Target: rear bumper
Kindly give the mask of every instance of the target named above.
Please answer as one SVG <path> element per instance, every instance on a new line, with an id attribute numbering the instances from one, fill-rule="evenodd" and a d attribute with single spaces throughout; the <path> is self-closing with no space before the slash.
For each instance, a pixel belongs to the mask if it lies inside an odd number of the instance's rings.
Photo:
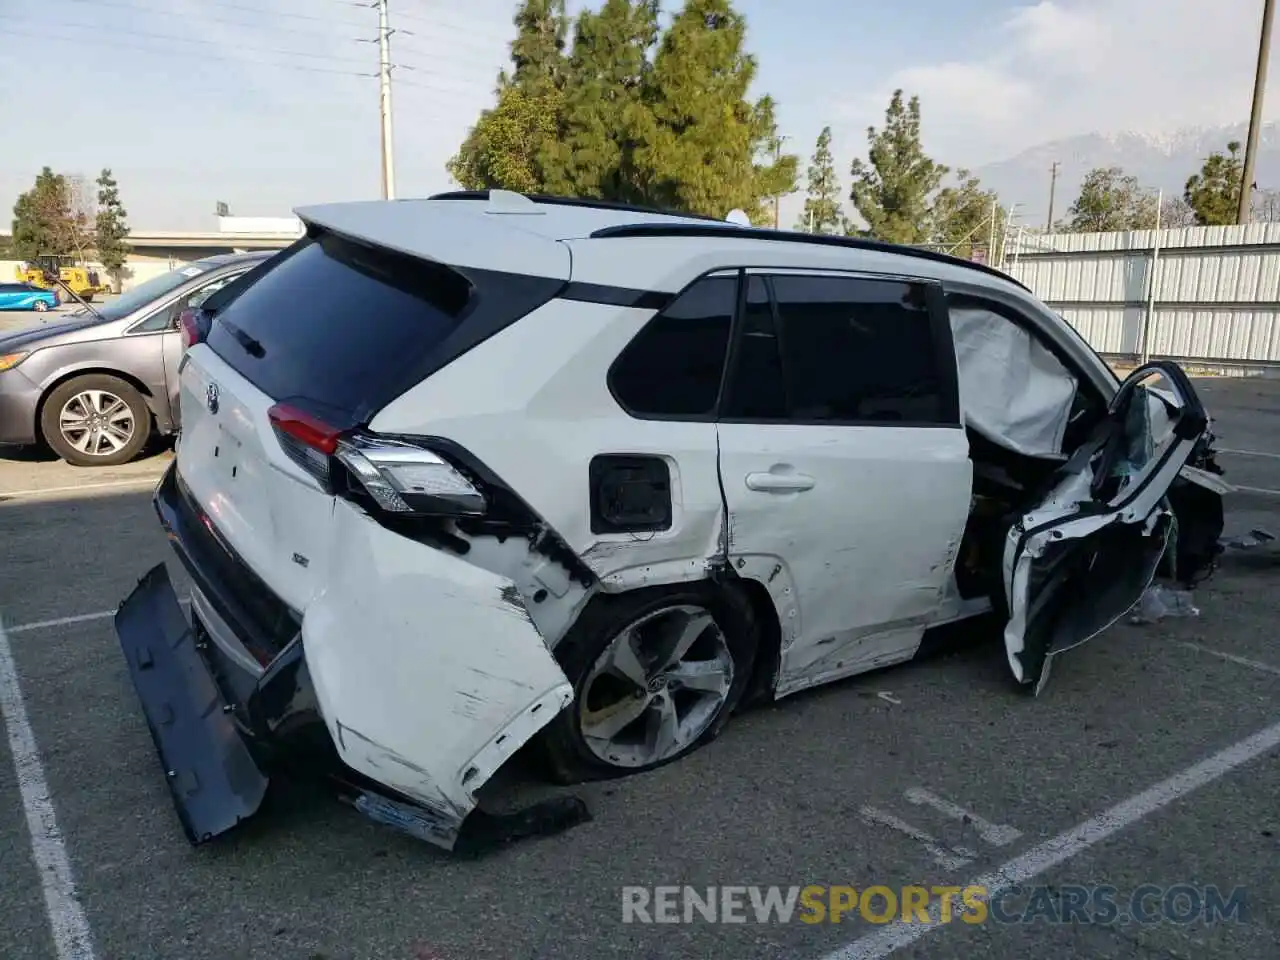
<path id="1" fill-rule="evenodd" d="M 369 622 L 351 621 L 345 615 L 362 601 L 334 587 L 334 605 L 321 605 L 305 639 L 302 623 L 231 551 L 183 489 L 175 465 L 170 466 L 156 489 L 154 505 L 174 549 L 194 581 L 199 596 L 187 621 L 163 563 L 147 573 L 116 613 L 115 628 L 185 832 L 192 845 L 210 840 L 257 813 L 277 772 L 323 777 L 366 816 L 447 849 L 471 852 L 524 835 L 552 832 L 589 818 L 578 798 L 558 798 L 515 813 L 495 816 L 476 810 L 469 791 L 445 788 L 463 770 L 477 787 L 543 723 L 514 718 L 470 728 L 448 698 L 431 698 L 430 683 L 412 687 L 412 702 L 432 701 L 429 720 L 393 695 L 406 671 L 425 678 L 450 665 L 417 642 L 414 646 L 431 661 L 417 664 Z M 550 718 L 567 696 L 555 679 L 528 710 Z M 425 767 L 394 751 L 408 737 L 433 744 L 432 763 Z M 421 613 L 423 580 L 408 584 L 414 607 Z M 476 736 L 497 741 L 478 751 L 466 746 Z M 456 749 L 464 750 L 465 763 L 445 763 Z M 226 634 L 232 634 L 239 648 L 227 650 Z M 212 621 L 207 629 L 200 617 L 206 606 Z M 522 618 L 519 630 L 538 637 Z M 510 609 L 500 612 L 501 621 L 512 621 Z"/>
<path id="2" fill-rule="evenodd" d="M 199 650 L 196 630 L 186 621 L 164 565 L 157 565 L 141 581 L 115 615 L 116 631 L 158 754 L 162 761 L 178 815 L 189 842 L 199 844 L 227 831 L 259 810 L 269 782 L 233 719 L 228 714 L 225 701 Z"/>

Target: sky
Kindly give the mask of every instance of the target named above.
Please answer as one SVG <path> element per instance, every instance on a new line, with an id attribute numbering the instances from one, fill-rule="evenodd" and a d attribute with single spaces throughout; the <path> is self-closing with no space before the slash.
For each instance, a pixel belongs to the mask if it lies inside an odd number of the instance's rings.
<path id="1" fill-rule="evenodd" d="M 287 216 L 297 205 L 380 196 L 376 10 L 365 0 L 39 0 L 0 0 L 5 43 L 0 54 L 0 127 L 0 221 L 42 166 L 93 179 L 104 166 L 114 169 L 133 230 L 214 230 L 217 201 L 239 216 Z M 865 153 L 867 125 L 879 125 L 893 89 L 921 97 L 925 149 L 952 169 L 1002 160 L 1048 140 L 1091 132 L 1152 132 L 1248 120 L 1263 0 L 897 0 L 735 0 L 748 22 L 748 46 L 760 64 L 754 94 L 770 93 L 777 100 L 780 131 L 805 165 L 822 126 L 832 126 L 838 170 L 846 183 L 850 160 Z M 496 73 L 507 63 L 515 0 L 472 0 L 457 6 L 438 0 L 388 0 L 392 28 L 394 156 L 398 196 L 423 196 L 453 187 L 444 167 L 482 108 L 491 104 Z M 784 227 L 794 223 L 804 197 L 797 194 L 782 201 Z M 1280 90 L 1274 90 L 1264 112 L 1268 119 L 1280 118 Z M 569 0 L 570 12 L 599 3 Z"/>

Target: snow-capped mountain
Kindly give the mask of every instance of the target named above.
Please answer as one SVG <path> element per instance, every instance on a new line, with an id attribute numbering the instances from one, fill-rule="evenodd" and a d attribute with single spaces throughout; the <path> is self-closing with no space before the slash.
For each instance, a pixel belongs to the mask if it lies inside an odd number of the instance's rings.
<path id="1" fill-rule="evenodd" d="M 1237 139 L 1243 145 L 1247 135 L 1247 124 L 1232 126 L 1187 128 L 1161 133 L 1095 133 L 1049 142 L 1031 148 L 1010 159 L 981 166 L 974 171 L 986 187 L 997 190 L 1003 204 L 1018 203 L 1017 223 L 1044 224 L 1048 211 L 1051 165 L 1060 163 L 1054 205 L 1054 219 L 1064 218 L 1085 174 L 1094 167 L 1119 166 L 1152 189 L 1163 189 L 1167 195 L 1181 195 L 1187 178 L 1199 170 L 1205 157 L 1215 150 L 1225 152 L 1227 143 Z M 1280 189 L 1280 124 L 1268 123 L 1261 129 L 1255 176 L 1260 189 Z"/>

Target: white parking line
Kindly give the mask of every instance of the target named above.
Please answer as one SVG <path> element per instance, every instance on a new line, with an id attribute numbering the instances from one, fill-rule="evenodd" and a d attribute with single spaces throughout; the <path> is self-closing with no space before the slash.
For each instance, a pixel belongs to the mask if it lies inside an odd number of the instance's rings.
<path id="1" fill-rule="evenodd" d="M 57 822 L 55 810 L 36 742 L 27 714 L 7 636 L 0 622 L 0 711 L 5 725 L 29 832 L 34 862 L 41 881 L 46 908 L 58 960 L 95 960 L 90 928 L 76 891 L 67 849 Z"/>
<path id="2" fill-rule="evenodd" d="M 1210 648 L 1189 642 L 1183 642 L 1181 645 L 1189 649 L 1223 659 L 1256 670 L 1273 674 L 1280 675 L 1280 667 Z"/>
<path id="3" fill-rule="evenodd" d="M 1226 454 L 1245 456 L 1251 456 L 1276 459 L 1280 459 L 1280 454 L 1258 451 L 1244 450 L 1224 448 L 1216 448 L 1216 452 Z"/>
<path id="4" fill-rule="evenodd" d="M 1242 492 L 1272 496 L 1280 496 L 1280 490 L 1266 488 L 1262 488 L 1236 484 L 1232 484 L 1233 490 Z"/>
<path id="5" fill-rule="evenodd" d="M 91 483 L 53 487 L 36 488 L 12 491 L 0 490 L 0 501 L 8 498 L 23 497 L 38 497 L 44 495 L 100 489 L 146 486 L 151 486 L 159 481 L 160 475 L 147 475 L 123 480 Z"/>
<path id="6" fill-rule="evenodd" d="M 116 614 L 115 609 L 32 622 L 16 625 L 6 629 L 10 636 L 26 632 L 75 624 L 110 618 Z M 183 598 L 178 601 L 181 606 L 186 607 L 190 602 L 188 598 Z"/>
<path id="7" fill-rule="evenodd" d="M 110 610 L 27 623 L 14 626 L 8 629 L 8 633 L 12 635 L 35 630 L 75 624 L 108 618 L 114 616 L 115 610 Z"/>
<path id="8" fill-rule="evenodd" d="M 983 888 L 987 899 L 1038 876 L 1242 765 L 1280 745 L 1279 722 L 1124 801 L 1092 819 L 1038 845 L 993 871 L 969 881 L 965 886 Z M 950 924 L 941 924 L 941 901 L 934 901 L 929 910 L 929 921 L 905 922 L 900 920 L 862 937 L 827 955 L 822 960 L 880 960 Z M 952 923 L 964 908 L 957 896 L 952 901 Z"/>

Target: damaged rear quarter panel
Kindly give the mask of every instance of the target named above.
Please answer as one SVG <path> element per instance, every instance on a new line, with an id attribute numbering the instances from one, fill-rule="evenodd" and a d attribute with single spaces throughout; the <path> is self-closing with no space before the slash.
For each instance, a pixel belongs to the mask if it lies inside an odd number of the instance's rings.
<path id="1" fill-rule="evenodd" d="M 572 688 L 550 654 L 512 581 L 456 557 L 385 530 L 350 504 L 339 501 L 335 509 L 335 552 L 327 583 L 309 607 L 303 622 L 303 644 L 321 711 L 344 763 L 457 822 L 474 807 L 474 793 L 495 770 L 572 700 Z"/>

